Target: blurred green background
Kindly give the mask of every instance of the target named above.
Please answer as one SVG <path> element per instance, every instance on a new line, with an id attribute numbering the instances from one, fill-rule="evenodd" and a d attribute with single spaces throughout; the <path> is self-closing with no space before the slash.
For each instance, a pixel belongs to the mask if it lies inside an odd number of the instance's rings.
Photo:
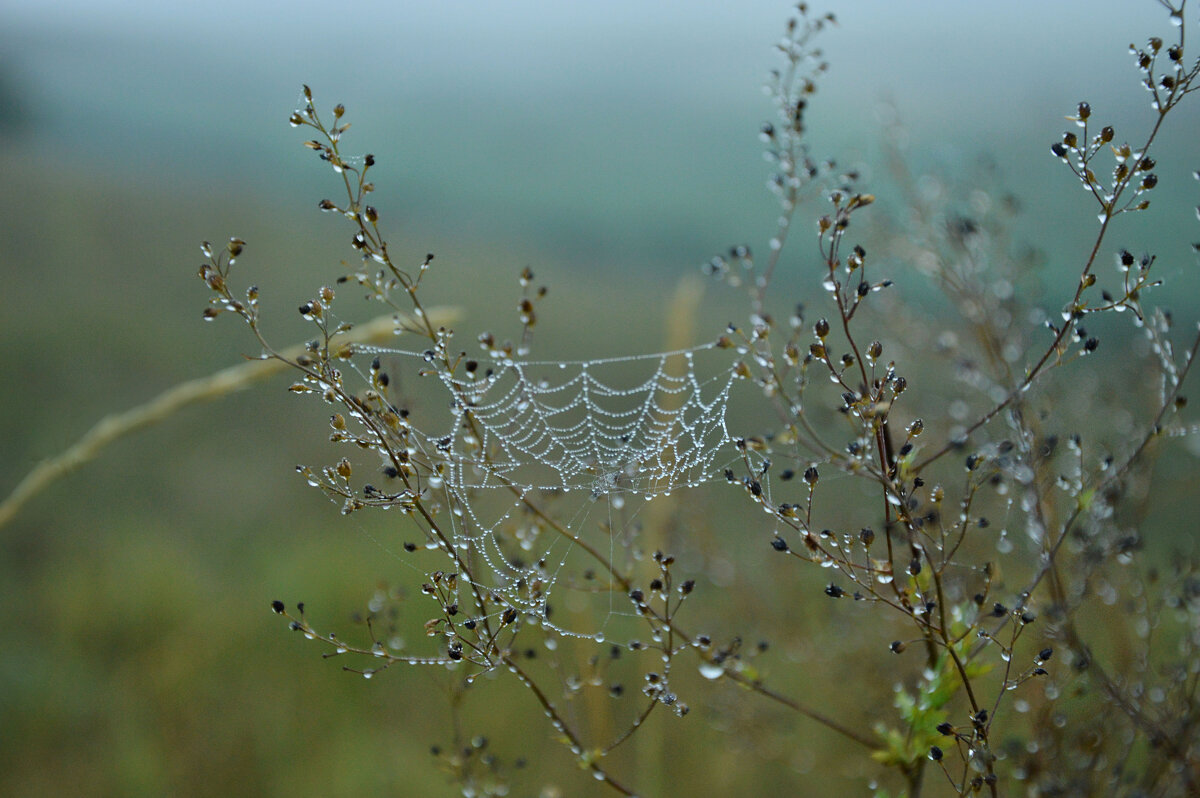
<path id="1" fill-rule="evenodd" d="M 756 129 L 773 111 L 760 90 L 790 6 L 783 2 L 427 3 L 210 2 L 184 8 L 140 1 L 19 3 L 0 2 L 0 266 L 3 270 L 0 405 L 0 489 L 6 492 L 40 460 L 65 448 L 99 419 L 254 352 L 248 332 L 229 319 L 203 324 L 198 242 L 238 236 L 249 242 L 238 272 L 261 286 L 273 341 L 284 346 L 306 335 L 294 306 L 340 273 L 351 231 L 315 207 L 338 187 L 285 123 L 307 81 L 323 113 L 340 101 L 348 107 L 347 151 L 376 153 L 377 205 L 401 262 L 437 253 L 425 302 L 463 307 L 462 333 L 515 331 L 516 273 L 527 264 L 550 287 L 536 344 L 545 356 L 594 357 L 662 347 L 662 308 L 676 284 L 716 252 L 743 241 L 764 250 L 776 216 Z M 350 677 L 289 634 L 267 608 L 270 599 L 305 600 L 322 626 L 336 628 L 384 582 L 406 578 L 386 547 L 399 541 L 398 519 L 342 516 L 294 475 L 294 463 L 327 461 L 323 408 L 285 394 L 283 378 L 175 417 L 114 447 L 34 500 L 0 535 L 0 784 L 8 795 L 452 795 L 427 750 L 451 735 L 438 688 L 444 675 L 406 669 L 369 682 Z M 1155 2 L 870 3 L 829 3 L 841 22 L 820 39 L 832 68 L 809 112 L 814 155 L 860 167 L 888 210 L 881 150 L 883 101 L 899 109 L 913 169 L 963 175 L 980 154 L 991 159 L 1025 207 L 1016 236 L 1048 251 L 1046 281 L 1077 270 L 1095 225 L 1091 206 L 1046 151 L 1080 98 L 1132 139 L 1148 130 L 1149 109 L 1125 47 L 1167 29 Z M 1198 108 L 1175 117 L 1158 150 L 1162 180 L 1151 216 L 1127 227 L 1118 243 L 1138 252 L 1155 241 L 1183 318 L 1197 315 L 1187 242 L 1197 238 L 1195 222 Z M 517 691 L 483 707 L 480 723 L 520 731 L 497 745 L 532 762 L 513 794 L 600 794 L 546 734 L 530 698 Z M 760 787 L 865 789 L 856 763 L 813 726 L 789 719 L 793 745 L 745 743 Z M 692 731 L 654 727 L 667 751 L 633 764 L 646 784 L 715 786 L 723 757 L 684 745 L 730 746 L 718 711 L 687 719 Z M 697 335 L 706 340 L 746 313 L 738 297 L 716 288 L 706 297 Z M 793 242 L 784 284 L 815 305 L 819 286 L 799 269 L 811 263 L 811 238 Z M 793 640 L 787 656 L 803 663 L 824 656 Z M 817 634 L 826 620 L 799 620 Z"/>

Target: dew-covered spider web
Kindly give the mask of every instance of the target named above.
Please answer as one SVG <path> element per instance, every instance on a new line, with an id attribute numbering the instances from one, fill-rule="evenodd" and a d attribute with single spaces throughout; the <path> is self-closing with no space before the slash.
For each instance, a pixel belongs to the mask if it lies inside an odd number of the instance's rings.
<path id="1" fill-rule="evenodd" d="M 462 379 L 441 375 L 454 394 L 463 398 L 455 412 L 476 423 L 456 425 L 457 434 L 447 443 L 451 457 L 446 481 L 458 488 L 518 487 L 588 491 L 595 498 L 618 491 L 650 496 L 700 484 L 709 476 L 708 470 L 718 449 L 728 438 L 724 416 L 729 387 L 728 374 L 706 392 L 695 372 L 693 351 L 651 357 L 571 363 L 508 363 L 475 378 Z M 621 368 L 650 366 L 650 373 L 630 386 L 615 378 Z M 470 456 L 474 450 L 489 453 L 486 459 Z"/>
<path id="2" fill-rule="evenodd" d="M 600 582 L 608 578 L 596 553 L 615 565 L 629 562 L 636 516 L 653 501 L 721 478 L 730 461 L 738 457 L 725 421 L 739 354 L 710 345 L 687 350 L 585 361 L 526 361 L 500 356 L 472 361 L 460 359 L 451 371 L 439 357 L 383 347 L 362 347 L 357 350 L 382 359 L 396 359 L 399 368 L 419 357 L 424 376 L 439 379 L 449 411 L 445 430 L 426 430 L 408 440 L 414 455 L 430 465 L 425 494 L 440 503 L 455 549 L 475 564 L 474 580 L 493 595 L 499 595 L 515 609 L 564 633 L 573 634 L 547 620 L 551 589 L 565 579 L 578 586 L 582 573 L 594 573 Z M 593 586 L 593 592 L 605 593 L 607 583 Z"/>

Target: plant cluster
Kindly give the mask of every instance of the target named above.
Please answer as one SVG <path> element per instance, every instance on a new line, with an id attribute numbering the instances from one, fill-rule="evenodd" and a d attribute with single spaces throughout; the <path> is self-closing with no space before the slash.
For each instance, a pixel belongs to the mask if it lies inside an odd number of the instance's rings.
<path id="1" fill-rule="evenodd" d="M 875 199 L 858 176 L 812 157 L 805 142 L 805 113 L 825 65 L 812 40 L 834 17 L 811 15 L 802 3 L 779 47 L 786 64 L 770 81 L 778 118 L 762 127 L 781 216 L 764 260 L 740 245 L 705 266 L 715 280 L 747 288 L 751 315 L 716 338 L 748 408 L 729 421 L 728 455 L 713 472 L 765 560 L 821 573 L 821 600 L 854 604 L 841 618 L 861 625 L 860 658 L 892 688 L 892 712 L 839 713 L 780 689 L 780 664 L 764 665 L 767 644 L 747 645 L 737 617 L 688 611 L 707 585 L 685 566 L 694 539 L 649 528 L 674 522 L 651 512 L 655 499 L 618 490 L 627 472 L 601 469 L 589 500 L 608 503 L 603 523 L 581 523 L 571 492 L 497 478 L 485 488 L 456 476 L 466 469 L 489 474 L 515 450 L 539 458 L 487 425 L 482 384 L 525 363 L 544 292 L 525 271 L 514 341 L 484 333 L 470 346 L 430 318 L 420 296 L 433 255 L 407 268 L 389 247 L 380 213 L 370 202 L 373 158 L 343 155 L 344 107 L 322 118 L 308 89 L 290 122 L 314 136 L 304 145 L 337 174 L 344 196 L 320 201 L 320 209 L 346 218 L 357 257 L 347 273 L 299 305 L 315 335 L 298 358 L 271 346 L 262 330 L 257 288 L 235 291 L 230 270 L 246 244 L 206 245 L 200 275 L 214 295 L 204 317 L 233 313 L 247 323 L 267 359 L 285 360 L 298 377 L 291 389 L 331 404 L 330 439 L 351 452 L 327 467 L 300 466 L 302 477 L 351 511 L 397 510 L 424 599 L 426 648 L 411 652 L 401 637 L 412 607 L 403 588 L 382 589 L 359 619 L 367 635 L 359 643 L 316 629 L 299 606 L 271 603 L 295 631 L 326 646 L 326 656 L 360 658 L 350 669 L 369 678 L 398 662 L 438 666 L 453 673 L 455 707 L 479 680 L 508 676 L 529 694 L 578 766 L 620 795 L 637 795 L 637 780 L 613 764 L 656 713 L 685 717 L 724 681 L 762 702 L 805 717 L 875 761 L 900 794 L 1170 795 L 1200 793 L 1200 573 L 1184 555 L 1158 566 L 1144 554 L 1154 465 L 1165 440 L 1191 432 L 1183 386 L 1200 346 L 1200 335 L 1179 343 L 1168 311 L 1150 303 L 1161 272 L 1156 254 L 1134 255 L 1113 242 L 1126 215 L 1146 211 L 1161 179 L 1154 147 L 1168 116 L 1197 88 L 1200 60 L 1185 55 L 1185 2 L 1160 1 L 1176 30 L 1171 44 L 1157 38 L 1131 50 L 1151 98 L 1151 131 L 1132 142 L 1081 101 L 1050 150 L 1096 203 L 1098 225 L 1089 252 L 1058 254 L 1080 265 L 1052 315 L 1020 287 L 1030 264 L 1004 248 L 1004 204 L 979 188 L 968 203 L 908 196 L 909 219 L 883 256 L 854 237 Z M 1076 397 L 1084 373 L 1105 367 L 1098 328 L 1117 313 L 1130 320 L 1149 357 L 1130 376 L 1130 394 Z M 456 725 L 454 744 L 434 751 L 465 795 L 505 794 L 517 769 Z M 925 276 L 958 314 L 921 363 L 896 331 L 923 321 L 896 297 L 908 265 Z M 349 290 L 385 306 L 412 355 L 406 360 L 350 342 L 338 301 Z M 822 203 L 811 246 L 790 257 L 801 270 L 818 264 L 824 296 L 778 315 L 774 278 L 809 227 L 793 223 L 806 204 Z M 454 409 L 452 435 L 413 409 L 421 378 Z M 587 721 L 585 693 L 622 702 L 602 738 Z M 1119 430 L 1105 424 L 1118 403 L 1132 419 Z M 552 588 L 584 597 L 563 608 Z M 770 583 L 745 600 L 773 602 Z M 585 404 L 580 424 L 597 423 Z M 1111 257 L 1116 279 L 1100 268 Z"/>

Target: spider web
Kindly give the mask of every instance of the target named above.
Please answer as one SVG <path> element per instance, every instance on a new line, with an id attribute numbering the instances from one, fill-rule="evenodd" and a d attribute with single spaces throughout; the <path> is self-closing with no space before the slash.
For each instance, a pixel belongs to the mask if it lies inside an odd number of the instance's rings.
<path id="1" fill-rule="evenodd" d="M 738 357 L 706 356 L 716 345 L 638 356 L 578 361 L 526 361 L 504 358 L 447 368 L 430 355 L 377 346 L 358 349 L 368 355 L 424 359 L 449 395 L 452 426 L 446 434 L 423 434 L 423 453 L 438 474 L 428 484 L 451 511 L 453 546 L 487 565 L 474 578 L 490 574 L 491 583 L 478 586 L 500 595 L 516 609 L 563 634 L 580 635 L 548 622 L 549 592 L 575 561 L 587 562 L 578 549 L 602 550 L 612 562 L 618 545 L 629 546 L 631 507 L 721 478 L 731 439 L 725 420 Z"/>
<path id="2" fill-rule="evenodd" d="M 621 490 L 651 496 L 703 483 L 717 450 L 729 438 L 724 419 L 731 372 L 709 387 L 709 396 L 695 371 L 693 350 L 642 357 L 570 363 L 507 362 L 476 379 L 463 380 L 444 373 L 440 375 L 454 394 L 466 398 L 454 408 L 461 420 L 451 444 L 448 482 L 459 488 L 517 487 L 589 491 L 594 498 Z M 625 388 L 605 374 L 618 366 L 653 364 L 652 374 Z M 469 452 L 484 452 L 488 457 L 469 456 Z"/>

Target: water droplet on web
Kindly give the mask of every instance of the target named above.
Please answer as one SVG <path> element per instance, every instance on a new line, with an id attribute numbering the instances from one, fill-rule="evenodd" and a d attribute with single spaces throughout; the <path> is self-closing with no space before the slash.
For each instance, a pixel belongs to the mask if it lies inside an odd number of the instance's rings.
<path id="1" fill-rule="evenodd" d="M 1013 543 L 1008 537 L 1007 530 L 1002 530 L 996 544 L 997 551 L 1002 554 L 1009 554 L 1013 549 Z"/>
<path id="2" fill-rule="evenodd" d="M 705 679 L 714 680 L 720 678 L 725 672 L 723 667 L 717 664 L 706 662 L 699 665 L 699 672 Z"/>

